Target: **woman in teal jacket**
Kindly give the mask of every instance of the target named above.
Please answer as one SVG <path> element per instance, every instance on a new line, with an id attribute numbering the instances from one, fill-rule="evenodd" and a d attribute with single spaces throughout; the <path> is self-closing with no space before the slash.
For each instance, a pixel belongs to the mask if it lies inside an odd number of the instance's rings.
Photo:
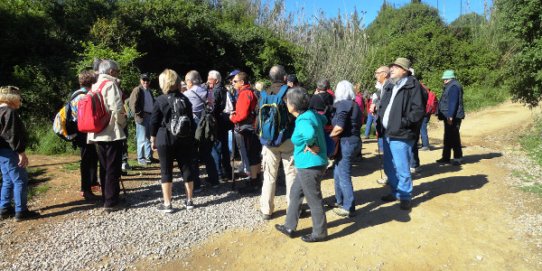
<path id="1" fill-rule="evenodd" d="M 314 242 L 323 241 L 327 236 L 327 225 L 322 196 L 320 181 L 328 162 L 323 128 L 327 121 L 325 117 L 309 109 L 309 97 L 305 89 L 298 87 L 289 90 L 286 95 L 288 111 L 296 118 L 294 131 L 292 135 L 291 140 L 294 146 L 294 158 L 297 174 L 291 189 L 285 225 L 275 225 L 276 229 L 288 236 L 292 238 L 298 223 L 303 197 L 303 195 L 306 199 L 312 215 L 313 229 L 312 234 L 302 236 L 301 239 L 306 242 Z"/>

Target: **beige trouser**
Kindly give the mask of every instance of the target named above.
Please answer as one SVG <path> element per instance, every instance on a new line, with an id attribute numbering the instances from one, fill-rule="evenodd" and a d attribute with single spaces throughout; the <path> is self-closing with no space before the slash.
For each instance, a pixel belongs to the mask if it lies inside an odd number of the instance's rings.
<path id="1" fill-rule="evenodd" d="M 286 181 L 286 198 L 289 203 L 289 193 L 295 178 L 296 172 L 293 159 L 293 143 L 289 139 L 276 147 L 271 147 L 263 146 L 262 151 L 263 181 L 262 192 L 260 202 L 261 212 L 267 215 L 271 215 L 274 210 L 274 200 L 276 188 L 276 181 L 279 167 L 282 159 Z"/>

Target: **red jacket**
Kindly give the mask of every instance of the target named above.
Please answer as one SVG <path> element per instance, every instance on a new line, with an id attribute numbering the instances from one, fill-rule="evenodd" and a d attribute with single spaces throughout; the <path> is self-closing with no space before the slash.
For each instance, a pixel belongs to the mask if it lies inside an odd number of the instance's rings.
<path id="1" fill-rule="evenodd" d="M 249 121 L 255 121 L 248 118 L 253 117 L 253 113 L 256 107 L 258 102 L 252 90 L 251 89 L 249 84 L 245 84 L 239 89 L 239 93 L 236 105 L 236 109 L 232 114 L 230 120 L 235 124 L 241 123 Z"/>

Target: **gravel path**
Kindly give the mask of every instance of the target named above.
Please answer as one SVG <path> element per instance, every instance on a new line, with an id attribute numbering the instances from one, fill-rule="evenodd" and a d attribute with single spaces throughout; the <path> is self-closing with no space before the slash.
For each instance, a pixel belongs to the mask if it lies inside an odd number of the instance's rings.
<path id="1" fill-rule="evenodd" d="M 239 228 L 253 229 L 263 222 L 255 206 L 258 196 L 240 197 L 237 193 L 228 191 L 228 187 L 222 187 L 200 193 L 194 199 L 197 208 L 190 210 L 180 209 L 184 195 L 180 195 L 181 183 L 177 182 L 174 186 L 176 191 L 173 204 L 176 211 L 171 214 L 165 214 L 155 210 L 160 202 L 161 193 L 159 184 L 146 185 L 130 190 L 127 198 L 130 208 L 109 214 L 103 212 L 101 207 L 87 211 L 80 211 L 72 214 L 73 219 L 67 219 L 61 222 L 39 224 L 40 229 L 22 240 L 8 240 L 0 238 L 0 270 L 130 270 L 138 260 L 159 260 L 164 262 L 185 256 L 189 249 L 205 240 L 213 234 Z M 7 236 L 14 231 L 17 224 L 13 222 L 0 222 L 0 236 Z M 8 258 L 7 250 L 20 252 Z"/>

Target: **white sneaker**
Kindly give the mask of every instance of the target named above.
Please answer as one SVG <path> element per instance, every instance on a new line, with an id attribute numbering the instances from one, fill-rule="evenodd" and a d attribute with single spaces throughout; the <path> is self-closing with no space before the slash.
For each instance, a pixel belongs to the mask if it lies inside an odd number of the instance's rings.
<path id="1" fill-rule="evenodd" d="M 385 185 L 388 183 L 388 179 L 386 176 L 381 179 L 379 179 L 376 181 L 378 184 Z"/>
<path id="2" fill-rule="evenodd" d="M 194 205 L 192 200 L 186 200 L 185 203 L 185 207 L 187 210 L 191 210 L 194 209 Z"/>

